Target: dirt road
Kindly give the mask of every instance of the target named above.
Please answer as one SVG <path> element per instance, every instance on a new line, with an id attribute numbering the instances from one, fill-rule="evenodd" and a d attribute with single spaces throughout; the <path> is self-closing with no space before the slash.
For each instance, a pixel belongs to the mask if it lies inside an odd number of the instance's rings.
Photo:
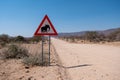
<path id="1" fill-rule="evenodd" d="M 59 57 L 62 62 L 62 64 L 61 68 L 65 68 L 68 73 L 68 74 L 71 79 L 72 80 L 120 80 L 120 51 L 120 47 L 111 46 L 107 45 L 90 44 L 80 44 L 70 43 L 60 40 L 52 38 L 52 43 L 54 46 Z"/>

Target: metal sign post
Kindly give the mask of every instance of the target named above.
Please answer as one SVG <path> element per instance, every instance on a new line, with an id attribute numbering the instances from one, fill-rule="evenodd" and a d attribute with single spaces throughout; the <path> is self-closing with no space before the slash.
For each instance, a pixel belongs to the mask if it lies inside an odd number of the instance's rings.
<path id="1" fill-rule="evenodd" d="M 44 42 L 43 44 L 44 38 L 44 36 L 42 36 L 42 47 L 41 45 L 42 51 L 42 56 L 41 54 L 42 60 L 42 65 L 43 63 L 43 46 Z"/>
<path id="2" fill-rule="evenodd" d="M 44 61 L 43 53 L 44 51 L 43 52 L 44 48 L 44 36 L 42 36 L 42 43 L 41 50 L 42 48 L 41 52 L 42 50 L 41 54 L 42 52 L 41 58 L 42 56 L 42 65 Z M 50 47 L 51 41 L 51 37 L 49 36 L 48 38 L 49 42 L 48 40 L 49 47 L 48 45 L 49 49 L 48 51 L 49 59 L 48 57 L 49 63 L 48 63 L 50 67 Z"/>
<path id="3" fill-rule="evenodd" d="M 49 53 L 48 51 L 49 55 L 49 66 L 50 64 L 50 43 L 51 45 L 50 41 L 51 43 L 50 35 L 58 35 L 58 34 L 50 20 L 48 16 L 46 14 L 45 16 L 38 27 L 34 34 L 34 36 L 42 36 L 42 53 L 41 58 L 42 56 L 42 65 L 44 61 L 43 57 L 43 53 L 44 41 L 44 35 L 49 35 L 49 43 L 48 41 L 49 45 Z"/>
<path id="4" fill-rule="evenodd" d="M 50 47 L 51 41 L 51 37 L 49 35 L 49 67 L 50 65 Z"/>

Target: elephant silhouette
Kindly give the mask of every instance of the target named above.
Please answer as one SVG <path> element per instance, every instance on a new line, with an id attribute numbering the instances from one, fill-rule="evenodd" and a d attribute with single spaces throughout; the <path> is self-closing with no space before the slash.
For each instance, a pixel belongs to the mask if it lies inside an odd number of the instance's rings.
<path id="1" fill-rule="evenodd" d="M 50 26 L 48 25 L 46 25 L 41 28 L 41 32 L 46 32 L 50 31 Z"/>

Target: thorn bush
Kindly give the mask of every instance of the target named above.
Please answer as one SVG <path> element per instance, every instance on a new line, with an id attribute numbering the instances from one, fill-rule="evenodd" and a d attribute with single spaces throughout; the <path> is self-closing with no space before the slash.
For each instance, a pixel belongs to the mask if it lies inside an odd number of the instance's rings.
<path id="1" fill-rule="evenodd" d="M 15 58 L 16 59 L 20 59 L 26 57 L 30 56 L 29 55 L 27 50 L 19 46 L 15 45 L 11 44 L 13 45 L 9 45 L 7 50 L 6 48 L 2 53 L 2 57 L 6 59 Z"/>
<path id="2" fill-rule="evenodd" d="M 23 62 L 25 65 L 32 66 L 36 66 L 34 65 L 39 66 L 48 66 L 49 64 L 48 60 L 48 56 L 46 55 L 43 56 L 43 61 L 42 63 L 42 58 L 41 54 L 37 54 L 35 55 L 30 55 L 29 57 L 25 57 L 23 60 Z"/>

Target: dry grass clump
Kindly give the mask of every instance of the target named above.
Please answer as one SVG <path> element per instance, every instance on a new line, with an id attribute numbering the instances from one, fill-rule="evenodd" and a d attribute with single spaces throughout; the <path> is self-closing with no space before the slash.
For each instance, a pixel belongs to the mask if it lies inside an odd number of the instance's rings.
<path id="1" fill-rule="evenodd" d="M 25 65 L 32 66 L 48 66 L 49 65 L 48 56 L 47 55 L 43 55 L 43 63 L 42 60 L 42 55 L 41 54 L 37 54 L 35 55 L 30 55 L 29 57 L 25 57 L 23 60 L 23 62 Z"/>
<path id="2" fill-rule="evenodd" d="M 16 45 L 12 44 L 8 46 L 8 48 L 3 51 L 2 54 L 1 54 L 3 59 L 20 59 L 26 57 L 30 56 L 29 55 L 27 50 L 26 49 Z"/>
<path id="3" fill-rule="evenodd" d="M 0 58 L 3 59 L 22 59 L 22 61 L 25 65 L 30 66 L 48 66 L 49 64 L 48 57 L 48 53 L 44 53 L 43 58 L 43 62 L 42 59 L 42 55 L 41 54 L 31 55 L 32 54 L 28 53 L 28 50 L 24 48 L 14 44 L 9 45 L 6 49 L 5 48 L 2 52 L 1 54 L 0 52 Z"/>

